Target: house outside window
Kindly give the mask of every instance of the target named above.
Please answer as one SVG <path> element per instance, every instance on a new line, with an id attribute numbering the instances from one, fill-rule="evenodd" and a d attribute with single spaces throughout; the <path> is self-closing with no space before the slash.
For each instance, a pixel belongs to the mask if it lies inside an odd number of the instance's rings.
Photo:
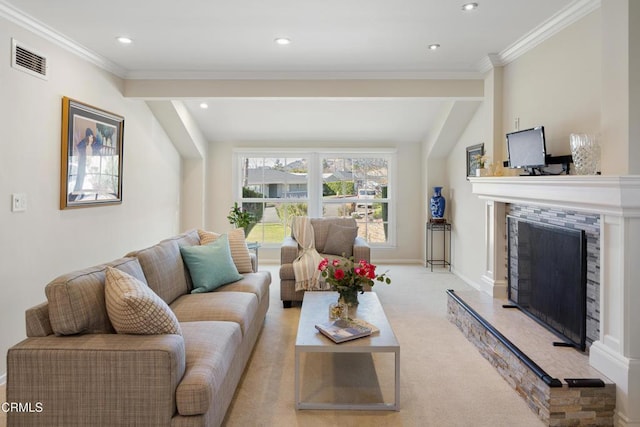
<path id="1" fill-rule="evenodd" d="M 354 150 L 347 153 L 295 152 L 282 153 L 254 151 L 235 151 L 234 156 L 234 181 L 235 199 L 256 218 L 256 222 L 249 230 L 246 240 L 259 242 L 266 246 L 279 246 L 286 235 L 291 235 L 291 220 L 293 216 L 306 215 L 311 217 L 334 216 L 355 218 L 360 235 L 373 246 L 389 246 L 394 244 L 393 197 L 391 173 L 395 157 L 395 152 L 367 153 Z"/>

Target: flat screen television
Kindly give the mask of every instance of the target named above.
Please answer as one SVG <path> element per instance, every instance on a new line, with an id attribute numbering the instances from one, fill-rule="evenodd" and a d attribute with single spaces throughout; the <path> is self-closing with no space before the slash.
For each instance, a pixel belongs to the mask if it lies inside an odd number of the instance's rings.
<path id="1" fill-rule="evenodd" d="M 546 164 L 546 150 L 544 126 L 538 126 L 533 128 L 506 134 L 508 157 L 508 163 L 510 168 L 525 168 L 535 175 L 535 169 L 543 168 Z"/>

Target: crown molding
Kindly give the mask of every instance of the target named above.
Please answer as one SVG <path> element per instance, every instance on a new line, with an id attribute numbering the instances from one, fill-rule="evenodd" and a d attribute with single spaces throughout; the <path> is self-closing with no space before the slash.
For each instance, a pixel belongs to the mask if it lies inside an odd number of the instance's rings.
<path id="1" fill-rule="evenodd" d="M 506 65 L 562 30 L 590 13 L 600 8 L 601 4 L 601 0 L 576 0 L 568 5 L 543 23 L 502 51 L 497 55 L 491 54 L 479 61 L 476 68 L 480 73 L 485 73 L 494 67 Z"/>
<path id="2" fill-rule="evenodd" d="M 43 23 L 1 0 L 0 1 L 0 16 L 17 25 L 28 30 L 41 37 L 75 54 L 85 60 L 119 77 L 124 78 L 126 74 L 126 70 L 118 65 L 97 54 L 85 47 L 75 42 L 64 35 L 54 30 Z"/>

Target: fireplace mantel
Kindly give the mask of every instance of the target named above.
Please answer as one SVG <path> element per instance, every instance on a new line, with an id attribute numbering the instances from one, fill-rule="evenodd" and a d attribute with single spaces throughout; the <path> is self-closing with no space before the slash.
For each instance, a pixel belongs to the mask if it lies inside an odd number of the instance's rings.
<path id="1" fill-rule="evenodd" d="M 589 351 L 591 365 L 617 383 L 616 426 L 640 426 L 640 405 L 633 404 L 640 401 L 640 327 L 640 311 L 637 307 L 640 296 L 640 229 L 640 175 L 610 176 L 587 176 L 559 175 L 555 176 L 469 177 L 473 193 L 486 200 L 485 219 L 486 270 L 478 284 L 479 288 L 495 297 L 506 297 L 505 252 L 505 204 L 509 203 L 544 207 L 600 215 L 600 326 L 599 339 L 592 344 Z"/>
<path id="2" fill-rule="evenodd" d="M 472 187 L 472 192 L 482 198 L 500 202 L 530 204 L 548 207 L 561 207 L 567 209 L 592 213 L 629 217 L 640 217 L 640 175 L 616 176 L 592 176 L 558 175 L 559 176 L 469 177 Z"/>

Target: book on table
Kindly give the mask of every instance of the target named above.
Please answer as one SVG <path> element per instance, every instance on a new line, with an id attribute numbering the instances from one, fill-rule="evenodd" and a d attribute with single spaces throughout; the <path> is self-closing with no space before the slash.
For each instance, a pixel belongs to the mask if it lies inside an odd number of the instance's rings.
<path id="1" fill-rule="evenodd" d="M 372 329 L 352 321 L 344 319 L 339 319 L 334 321 L 315 325 L 316 329 L 336 343 L 340 343 L 351 340 L 368 336 L 372 334 Z"/>
<path id="2" fill-rule="evenodd" d="M 371 329 L 371 333 L 372 335 L 377 333 L 380 332 L 379 328 L 372 324 L 362 319 L 354 318 L 355 319 L 349 318 L 349 322 L 350 321 L 358 325 Z"/>

